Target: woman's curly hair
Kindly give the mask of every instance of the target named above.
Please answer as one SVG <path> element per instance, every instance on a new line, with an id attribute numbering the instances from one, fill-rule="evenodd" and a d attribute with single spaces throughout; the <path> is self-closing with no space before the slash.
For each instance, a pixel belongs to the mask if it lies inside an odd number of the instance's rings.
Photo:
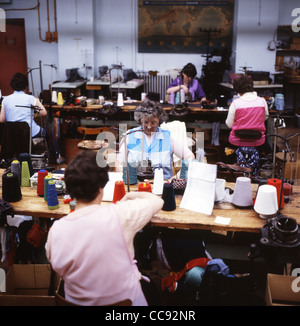
<path id="1" fill-rule="evenodd" d="M 153 101 L 147 99 L 142 102 L 141 103 L 134 112 L 134 118 L 137 122 L 137 123 L 141 125 L 142 123 L 142 119 L 144 116 L 149 118 L 154 117 L 160 118 L 159 119 L 159 125 L 163 122 L 168 120 L 168 115 L 164 110 L 162 106 L 159 102 Z"/>
<path id="2" fill-rule="evenodd" d="M 81 150 L 77 155 L 67 166 L 64 178 L 67 192 L 72 198 L 80 200 L 86 202 L 90 202 L 94 200 L 99 193 L 99 188 L 104 188 L 108 180 L 108 166 L 102 167 L 98 166 L 98 157 L 96 152 L 88 150 Z M 105 162 L 103 157 L 102 162 Z"/>

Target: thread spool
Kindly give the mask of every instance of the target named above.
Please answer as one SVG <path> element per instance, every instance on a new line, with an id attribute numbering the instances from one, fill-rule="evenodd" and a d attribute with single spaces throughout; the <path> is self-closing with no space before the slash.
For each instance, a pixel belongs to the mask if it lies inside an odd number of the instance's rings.
<path id="1" fill-rule="evenodd" d="M 47 174 L 49 175 L 45 176 L 44 181 L 44 199 L 47 203 L 48 199 L 48 184 L 50 180 L 53 180 L 52 174 Z"/>
<path id="2" fill-rule="evenodd" d="M 170 94 L 170 98 L 169 103 L 173 105 L 175 104 L 175 92 L 171 92 Z"/>
<path id="3" fill-rule="evenodd" d="M 57 105 L 63 105 L 64 104 L 62 92 L 58 92 L 57 99 Z"/>
<path id="4" fill-rule="evenodd" d="M 47 171 L 43 169 L 38 171 L 38 177 L 37 188 L 37 192 L 38 196 L 43 197 L 44 195 L 44 178 L 48 175 L 48 171 Z"/>
<path id="5" fill-rule="evenodd" d="M 113 203 L 115 203 L 123 198 L 125 194 L 125 185 L 123 181 L 116 181 L 115 184 L 113 199 Z"/>
<path id="6" fill-rule="evenodd" d="M 122 93 L 118 93 L 117 102 L 117 106 L 123 106 L 124 105 L 123 100 L 123 94 Z"/>
<path id="7" fill-rule="evenodd" d="M 270 185 L 262 185 L 260 186 L 259 186 L 254 206 L 254 210 L 257 212 L 262 219 L 266 219 L 269 218 L 277 213 L 278 207 L 278 202 L 277 198 L 276 189 L 274 186 Z"/>
<path id="8" fill-rule="evenodd" d="M 22 168 L 22 163 L 23 161 L 27 161 L 29 169 L 30 175 L 30 177 L 34 174 L 31 158 L 29 154 L 30 153 L 20 153 L 18 159 L 20 163 L 20 164 Z"/>
<path id="9" fill-rule="evenodd" d="M 180 178 L 181 179 L 187 179 L 187 175 L 189 166 L 189 161 L 187 160 L 182 160 L 181 163 Z"/>
<path id="10" fill-rule="evenodd" d="M 164 179 L 163 173 L 163 169 L 161 168 L 156 168 L 154 172 L 154 177 L 153 188 L 152 192 L 157 195 L 161 195 L 163 191 Z"/>
<path id="11" fill-rule="evenodd" d="M 253 202 L 251 184 L 251 179 L 246 177 L 239 177 L 236 179 L 236 183 L 233 196 L 232 201 L 233 204 L 239 207 L 247 207 L 252 206 Z"/>
<path id="12" fill-rule="evenodd" d="M 27 161 L 23 161 L 22 163 L 21 180 L 21 186 L 26 187 L 30 187 L 30 175 L 28 163 Z"/>
<path id="13" fill-rule="evenodd" d="M 52 91 L 52 101 L 51 99 L 52 103 L 57 104 L 57 91 Z"/>
<path id="14" fill-rule="evenodd" d="M 151 192 L 152 192 L 151 186 L 150 183 L 144 182 L 142 184 L 141 182 L 138 186 L 138 191 Z"/>
<path id="15" fill-rule="evenodd" d="M 57 209 L 59 206 L 58 198 L 57 194 L 56 185 L 55 187 L 55 182 L 54 180 L 50 180 L 48 183 L 48 201 L 47 199 L 48 208 L 51 210 Z"/>
<path id="16" fill-rule="evenodd" d="M 162 208 L 162 210 L 167 211 L 172 211 L 176 209 L 175 195 L 174 191 L 173 184 L 169 182 L 168 182 L 164 184 L 163 192 L 162 197 L 163 201 L 164 199 L 164 204 Z"/>
<path id="17" fill-rule="evenodd" d="M 19 179 L 17 174 L 12 172 L 4 174 L 3 173 L 2 180 L 2 198 L 8 202 L 15 202 L 19 201 L 22 197 Z"/>
<path id="18" fill-rule="evenodd" d="M 279 179 L 273 178 L 275 179 L 268 179 L 267 182 L 268 185 L 271 185 L 275 187 L 277 192 L 278 206 L 279 206 L 280 197 L 281 185 L 281 180 Z M 282 198 L 280 208 L 281 210 L 284 206 L 284 198 L 282 195 Z"/>
<path id="19" fill-rule="evenodd" d="M 185 101 L 185 91 L 182 89 L 180 89 L 180 95 L 181 103 L 184 103 Z"/>
<path id="20" fill-rule="evenodd" d="M 11 171 L 12 173 L 16 173 L 18 177 L 20 185 L 21 183 L 21 166 L 19 161 L 17 160 L 13 160 L 11 166 Z"/>
<path id="21" fill-rule="evenodd" d="M 130 163 L 128 164 L 129 176 L 129 183 L 130 185 L 134 185 L 137 184 L 138 180 L 137 173 L 137 168 L 136 164 L 132 163 Z M 127 183 L 127 176 L 126 169 L 126 165 L 124 162 L 123 167 L 123 180 L 126 185 Z"/>

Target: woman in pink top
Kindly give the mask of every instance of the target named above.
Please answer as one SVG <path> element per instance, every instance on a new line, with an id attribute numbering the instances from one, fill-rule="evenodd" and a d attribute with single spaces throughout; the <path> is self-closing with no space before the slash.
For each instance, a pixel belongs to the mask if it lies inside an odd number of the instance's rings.
<path id="1" fill-rule="evenodd" d="M 142 277 L 136 265 L 133 242 L 136 233 L 146 225 L 150 220 L 163 206 L 163 200 L 159 197 L 147 192 L 131 192 L 125 195 L 122 200 L 114 204 L 102 206 L 103 190 L 108 180 L 107 167 L 101 167 L 104 160 L 93 151 L 81 151 L 68 165 L 65 172 L 65 181 L 67 190 L 71 197 L 76 199 L 76 208 L 74 212 L 54 222 L 49 232 L 46 247 L 47 256 L 53 268 L 64 281 L 66 300 L 78 305 L 87 305 L 91 306 L 104 305 L 111 305 L 129 298 L 134 306 L 148 305 L 142 290 L 140 281 Z"/>
<path id="2" fill-rule="evenodd" d="M 238 147 L 236 151 L 237 157 L 237 162 L 247 162 L 252 169 L 254 174 L 258 173 L 259 153 L 257 147 L 262 146 L 265 142 L 265 122 L 268 118 L 269 113 L 268 110 L 268 106 L 264 98 L 257 96 L 257 93 L 253 91 L 253 82 L 251 78 L 245 75 L 234 81 L 234 90 L 238 93 L 239 97 L 233 100 L 232 104 L 230 105 L 228 115 L 226 121 L 225 120 L 227 126 L 232 129 L 229 136 L 229 142 L 236 147 Z M 246 136 L 241 136 L 238 132 L 243 132 L 247 134 Z"/>

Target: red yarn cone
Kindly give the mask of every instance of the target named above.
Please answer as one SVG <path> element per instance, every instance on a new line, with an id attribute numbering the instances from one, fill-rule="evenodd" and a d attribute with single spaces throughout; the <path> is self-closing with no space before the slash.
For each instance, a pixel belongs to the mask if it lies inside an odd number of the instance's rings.
<path id="1" fill-rule="evenodd" d="M 142 182 L 144 183 L 140 183 L 138 186 L 138 191 L 152 192 L 151 186 L 150 183 Z"/>
<path id="2" fill-rule="evenodd" d="M 272 185 L 277 189 L 277 193 L 278 207 L 280 207 L 281 210 L 284 206 L 284 197 L 282 193 L 282 196 L 281 205 L 279 205 L 280 197 L 281 184 L 281 180 L 279 179 L 273 178 L 275 179 L 268 179 L 267 182 L 268 185 Z"/>
<path id="3" fill-rule="evenodd" d="M 125 191 L 125 186 L 123 181 L 116 181 L 115 184 L 113 199 L 113 203 L 117 203 L 116 202 L 121 200 L 124 196 L 126 192 Z"/>
<path id="4" fill-rule="evenodd" d="M 38 173 L 37 191 L 38 196 L 39 196 L 43 197 L 44 195 L 44 180 L 45 176 L 49 175 L 48 174 L 48 171 L 44 170 L 39 170 Z"/>

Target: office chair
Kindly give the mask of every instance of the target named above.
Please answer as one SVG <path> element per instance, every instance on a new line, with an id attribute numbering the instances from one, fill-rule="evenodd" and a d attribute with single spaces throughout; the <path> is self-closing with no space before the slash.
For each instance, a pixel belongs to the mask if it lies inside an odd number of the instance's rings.
<path id="1" fill-rule="evenodd" d="M 30 129 L 29 125 L 25 122 L 6 122 L 0 124 L 0 142 L 1 146 L 0 159 L 3 160 L 11 160 L 16 158 L 22 153 L 29 153 L 33 162 L 33 167 L 40 169 L 45 167 L 48 163 L 48 152 L 49 154 L 47 143 L 44 138 L 36 138 L 32 139 L 32 143 L 29 145 Z"/>

